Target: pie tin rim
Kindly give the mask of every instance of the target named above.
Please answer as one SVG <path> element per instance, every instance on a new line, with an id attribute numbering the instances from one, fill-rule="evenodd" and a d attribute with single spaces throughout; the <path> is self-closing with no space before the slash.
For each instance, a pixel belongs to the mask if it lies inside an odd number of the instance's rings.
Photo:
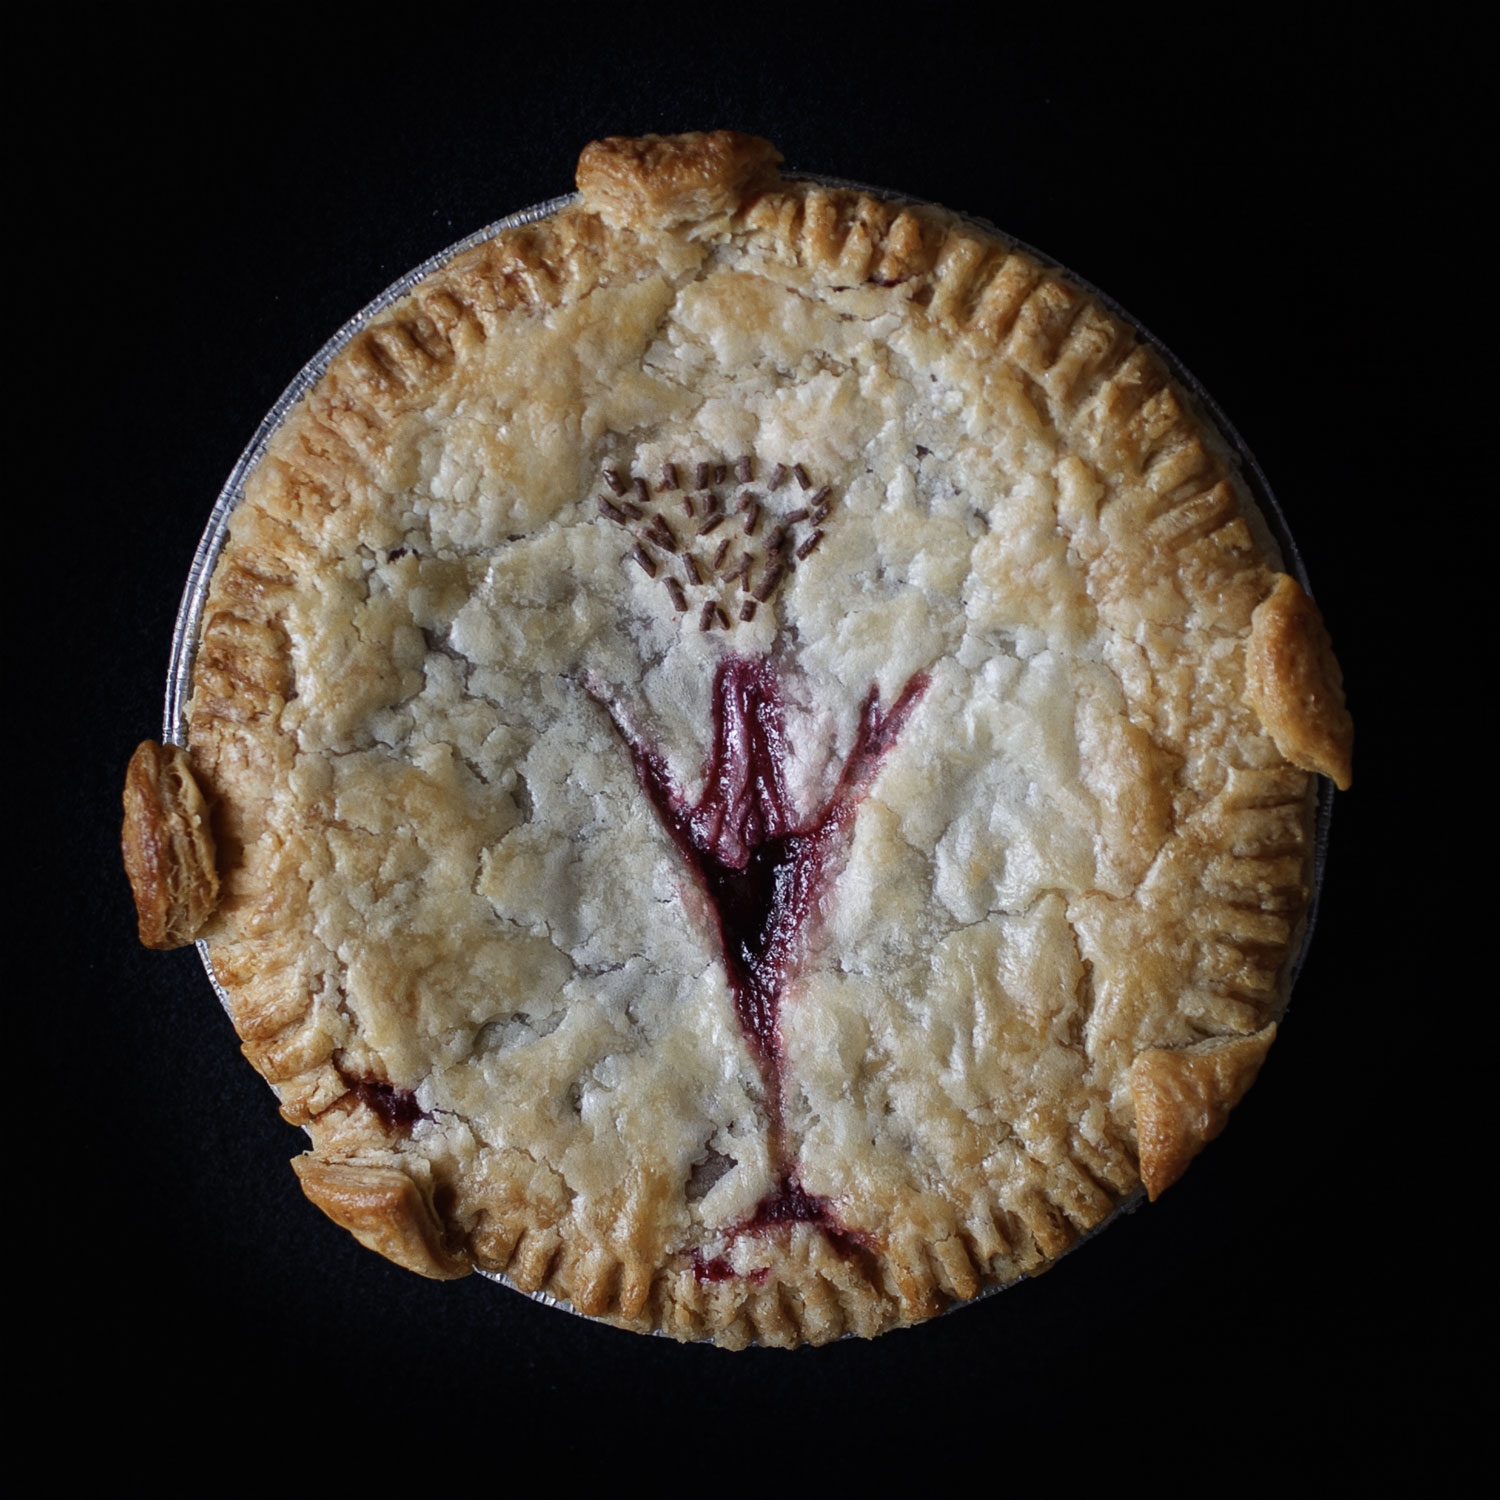
<path id="1" fill-rule="evenodd" d="M 186 712 L 198 642 L 198 631 L 212 575 L 227 538 L 229 521 L 243 497 L 244 485 L 293 407 L 321 380 L 336 357 L 376 318 L 449 261 L 509 230 L 543 220 L 580 200 L 577 192 L 553 197 L 506 215 L 457 240 L 410 269 L 342 324 L 302 367 L 264 417 L 221 488 L 193 557 L 174 625 L 163 715 L 163 743 L 186 745 Z M 1052 256 L 1002 230 L 982 216 L 951 210 L 905 193 L 819 172 L 787 171 L 784 179 L 868 193 L 887 201 L 940 208 L 1067 278 L 1118 318 L 1157 354 L 1220 439 L 1282 555 L 1282 562 L 1312 598 L 1304 560 L 1266 474 L 1250 448 L 1213 396 L 1168 346 L 1110 295 Z M 1318 915 L 1331 828 L 1333 784 L 1326 776 L 1316 776 L 1315 819 L 1309 895 L 1298 944 L 1287 963 L 1283 1000 L 1274 1018 L 1279 1022 L 1288 1010 L 1310 948 Z M 597 1322 L 605 1322 L 542 1290 L 526 1291 L 501 1272 L 476 1268 L 479 1274 L 537 1302 Z M 1079 1236 L 1058 1259 L 1071 1254 L 1144 1201 L 1144 1187 L 1138 1187 L 1096 1225 Z M 1029 1279 L 1025 1276 L 986 1286 L 970 1298 L 949 1303 L 939 1316 L 972 1305 Z M 214 971 L 206 939 L 197 939 L 196 950 L 221 1005 L 232 1016 L 229 997 Z"/>

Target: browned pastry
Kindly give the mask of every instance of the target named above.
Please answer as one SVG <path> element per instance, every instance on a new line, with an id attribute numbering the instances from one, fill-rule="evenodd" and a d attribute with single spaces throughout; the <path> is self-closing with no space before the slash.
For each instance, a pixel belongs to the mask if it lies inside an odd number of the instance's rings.
<path id="1" fill-rule="evenodd" d="M 1314 606 L 1288 576 L 1224 446 L 1129 328 L 1056 271 L 941 209 L 780 178 L 768 143 L 725 132 L 590 145 L 572 205 L 454 257 L 359 331 L 281 426 L 246 482 L 202 617 L 188 718 L 191 760 L 215 798 L 223 898 L 204 935 L 247 1053 L 312 1142 L 296 1166 L 309 1198 L 375 1250 L 431 1277 L 484 1269 L 624 1326 L 739 1346 L 875 1334 L 1045 1267 L 1143 1185 L 1155 1197 L 1222 1126 L 1274 1037 L 1307 905 L 1315 770 L 1348 784 L 1349 731 L 1336 668 Z"/>
<path id="2" fill-rule="evenodd" d="M 361 1243 L 400 1265 L 434 1279 L 453 1279 L 470 1273 L 473 1267 L 468 1257 L 447 1248 L 446 1233 L 426 1195 L 406 1170 L 318 1160 L 309 1154 L 292 1162 L 306 1196 L 334 1221 L 351 1232 Z"/>
<path id="3" fill-rule="evenodd" d="M 1195 1155 L 1224 1129 L 1230 1112 L 1252 1085 L 1277 1030 L 1273 1023 L 1252 1036 L 1213 1038 L 1176 1051 L 1154 1049 L 1143 1052 L 1133 1062 L 1131 1084 L 1135 1108 L 1141 1178 L 1152 1202 L 1181 1176 Z"/>
<path id="4" fill-rule="evenodd" d="M 1254 611 L 1246 664 L 1246 701 L 1272 736 L 1279 750 L 1294 765 L 1329 776 L 1342 791 L 1351 785 L 1353 726 L 1343 700 L 1342 675 L 1320 616 L 1301 586 L 1290 576 L 1280 575 L 1272 592 Z"/>
<path id="5" fill-rule="evenodd" d="M 147 740 L 139 745 L 128 766 L 124 792 L 123 857 L 137 907 L 140 941 L 148 947 L 165 950 L 191 944 L 216 906 L 219 892 L 214 843 L 206 804 L 184 751 Z"/>

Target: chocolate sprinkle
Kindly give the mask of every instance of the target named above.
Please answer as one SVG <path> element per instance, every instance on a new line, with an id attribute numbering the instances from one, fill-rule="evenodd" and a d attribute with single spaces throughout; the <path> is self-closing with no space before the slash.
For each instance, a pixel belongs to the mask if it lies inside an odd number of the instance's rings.
<path id="1" fill-rule="evenodd" d="M 681 586 L 675 578 L 669 576 L 664 580 L 665 586 L 675 610 L 679 613 L 684 613 L 687 608 L 687 601 Z"/>
<path id="2" fill-rule="evenodd" d="M 793 473 L 800 487 L 805 490 L 812 488 L 812 482 L 804 467 L 799 463 L 793 467 Z"/>
<path id="3" fill-rule="evenodd" d="M 761 514 L 761 508 L 758 502 L 752 501 L 748 509 L 743 533 L 748 536 L 753 536 L 759 525 Z"/>
<path id="4" fill-rule="evenodd" d="M 768 489 L 773 492 L 777 490 L 786 479 L 788 471 L 785 465 L 778 463 L 775 467 L 768 483 Z"/>
<path id="5" fill-rule="evenodd" d="M 702 572 L 696 559 L 690 552 L 682 556 L 683 569 L 690 585 L 701 585 L 703 581 Z"/>
<path id="6" fill-rule="evenodd" d="M 808 504 L 811 508 L 818 507 L 828 500 L 831 488 L 829 485 L 822 485 L 809 497 Z"/>
<path id="7" fill-rule="evenodd" d="M 798 559 L 804 559 L 814 551 L 823 537 L 823 532 L 819 530 L 813 532 L 802 544 L 798 549 L 796 555 Z"/>
<path id="8" fill-rule="evenodd" d="M 711 630 L 714 625 L 717 608 L 713 601 L 706 601 L 700 616 L 699 629 L 705 631 Z"/>
<path id="9" fill-rule="evenodd" d="M 624 493 L 626 487 L 617 469 L 607 466 L 603 471 L 604 480 L 613 493 L 618 497 Z"/>
<path id="10" fill-rule="evenodd" d="M 784 518 L 784 524 L 789 526 L 808 519 L 809 511 L 805 508 L 799 508 L 787 514 Z"/>
<path id="11" fill-rule="evenodd" d="M 752 476 L 752 459 L 750 455 L 743 455 L 736 462 L 735 468 L 737 481 L 742 483 L 748 483 Z"/>
<path id="12" fill-rule="evenodd" d="M 642 505 L 650 503 L 650 491 L 646 480 L 642 477 L 636 477 L 633 482 L 634 489 L 638 500 Z"/>
<path id="13" fill-rule="evenodd" d="M 761 602 L 765 602 L 775 590 L 779 584 L 785 570 L 785 564 L 776 561 L 767 571 L 759 586 L 751 591 L 755 599 Z"/>
<path id="14" fill-rule="evenodd" d="M 665 519 L 662 515 L 658 514 L 653 517 L 647 533 L 649 537 L 666 550 L 674 553 L 678 551 L 678 541 Z"/>
<path id="15" fill-rule="evenodd" d="M 714 611 L 722 627 L 727 630 L 731 627 L 731 622 L 727 613 L 719 603 L 714 602 Z"/>
<path id="16" fill-rule="evenodd" d="M 756 600 L 752 598 L 743 601 L 739 612 L 739 618 L 743 623 L 753 620 L 758 607 Z"/>
<path id="17" fill-rule="evenodd" d="M 714 558 L 713 566 L 715 573 L 720 570 L 732 544 L 732 538 L 727 537 L 721 541 Z"/>
<path id="18" fill-rule="evenodd" d="M 678 489 L 679 485 L 675 465 L 669 462 L 663 465 L 659 486 L 660 490 L 669 491 Z"/>
<path id="19" fill-rule="evenodd" d="M 708 486 L 711 467 L 707 462 L 699 462 L 695 468 L 694 488 L 702 489 Z"/>
<path id="20" fill-rule="evenodd" d="M 644 570 L 648 577 L 654 578 L 658 571 L 657 562 L 638 544 L 633 550 L 631 554 L 632 559 Z"/>
<path id="21" fill-rule="evenodd" d="M 683 495 L 682 505 L 684 513 L 688 518 L 692 518 L 695 514 L 695 508 L 693 500 L 691 496 Z"/>
<path id="22" fill-rule="evenodd" d="M 719 484 L 723 484 L 726 480 L 728 476 L 728 465 L 721 463 L 714 466 L 714 483 Z"/>
<path id="23" fill-rule="evenodd" d="M 645 512 L 638 506 L 631 502 L 622 500 L 620 504 L 619 509 L 626 515 L 632 519 L 641 519 Z"/>
<path id="24" fill-rule="evenodd" d="M 726 517 L 722 512 L 713 515 L 699 528 L 698 535 L 700 537 L 707 535 L 724 523 Z"/>
<path id="25" fill-rule="evenodd" d="M 824 503 L 812 511 L 811 515 L 811 519 L 815 525 L 819 525 L 828 518 L 831 508 L 828 503 Z"/>
<path id="26" fill-rule="evenodd" d="M 598 503 L 600 513 L 619 524 L 624 525 L 628 524 L 626 515 L 606 498 L 599 496 Z"/>

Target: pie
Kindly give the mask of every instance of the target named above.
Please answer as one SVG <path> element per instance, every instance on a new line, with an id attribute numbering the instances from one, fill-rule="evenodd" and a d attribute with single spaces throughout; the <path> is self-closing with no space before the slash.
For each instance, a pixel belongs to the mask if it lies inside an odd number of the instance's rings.
<path id="1" fill-rule="evenodd" d="M 740 1347 L 874 1335 L 1042 1269 L 1142 1188 L 1154 1199 L 1223 1126 L 1273 1040 L 1308 903 L 1316 776 L 1348 786 L 1351 734 L 1336 663 L 1314 604 L 1289 574 L 1225 444 L 1132 329 L 1061 273 L 942 209 L 781 177 L 768 142 L 723 132 L 596 142 L 581 154 L 577 200 L 452 257 L 354 335 L 275 432 L 247 480 L 199 619 L 184 746 L 142 746 L 127 778 L 125 846 L 147 943 L 202 941 L 248 1054 L 312 1144 L 293 1164 L 311 1201 L 389 1259 L 434 1278 L 489 1271 L 617 1325 Z"/>

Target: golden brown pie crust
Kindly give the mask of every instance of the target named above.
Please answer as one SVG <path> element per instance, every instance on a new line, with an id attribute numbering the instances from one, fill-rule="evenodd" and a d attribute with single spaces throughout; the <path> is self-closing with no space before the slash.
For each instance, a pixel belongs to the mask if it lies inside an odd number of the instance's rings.
<path id="1" fill-rule="evenodd" d="M 1315 606 L 1287 574 L 1222 445 L 1130 329 L 1061 275 L 940 209 L 779 178 L 768 142 L 719 133 L 597 142 L 582 153 L 575 204 L 458 256 L 358 334 L 284 423 L 246 485 L 202 618 L 189 715 L 192 764 L 215 798 L 222 902 L 204 934 L 246 1052 L 314 1145 L 295 1165 L 309 1198 L 373 1249 L 428 1276 L 490 1270 L 618 1324 L 739 1346 L 874 1334 L 1045 1267 L 1142 1184 L 1154 1199 L 1222 1127 L 1269 1048 L 1308 899 L 1314 770 L 1348 786 L 1350 733 L 1337 669 Z M 826 792 L 870 686 L 884 706 L 920 675 L 924 693 L 860 805 L 841 872 L 781 1003 L 777 1106 L 736 1024 L 713 934 L 671 839 L 652 816 L 621 735 L 656 734 L 682 783 L 701 775 L 714 664 L 760 653 L 784 674 L 801 804 Z M 125 847 L 146 933 L 189 941 L 213 904 L 207 823 L 180 767 L 166 795 L 150 755 L 132 773 Z M 715 531 L 691 562 L 661 538 L 720 526 L 687 477 L 694 470 L 780 526 L 736 580 Z M 789 1161 L 826 1220 L 755 1218 Z"/>
<path id="2" fill-rule="evenodd" d="M 146 946 L 163 951 L 193 942 L 217 904 L 219 891 L 215 849 L 206 802 L 193 774 L 188 755 L 180 748 L 143 741 L 128 765 L 124 792 L 123 857 L 137 907 L 140 940 Z"/>
<path id="3" fill-rule="evenodd" d="M 1152 1202 L 1181 1176 L 1195 1155 L 1224 1129 L 1230 1112 L 1252 1085 L 1277 1030 L 1273 1024 L 1248 1037 L 1213 1038 L 1177 1051 L 1154 1049 L 1141 1053 L 1132 1064 L 1131 1083 L 1135 1105 L 1141 1177 Z"/>
<path id="4" fill-rule="evenodd" d="M 1352 721 L 1343 701 L 1342 675 L 1317 608 L 1294 578 L 1279 574 L 1271 594 L 1254 610 L 1246 662 L 1246 701 L 1271 734 L 1279 750 L 1294 765 L 1329 776 L 1341 790 L 1348 790 L 1352 777 Z"/>

